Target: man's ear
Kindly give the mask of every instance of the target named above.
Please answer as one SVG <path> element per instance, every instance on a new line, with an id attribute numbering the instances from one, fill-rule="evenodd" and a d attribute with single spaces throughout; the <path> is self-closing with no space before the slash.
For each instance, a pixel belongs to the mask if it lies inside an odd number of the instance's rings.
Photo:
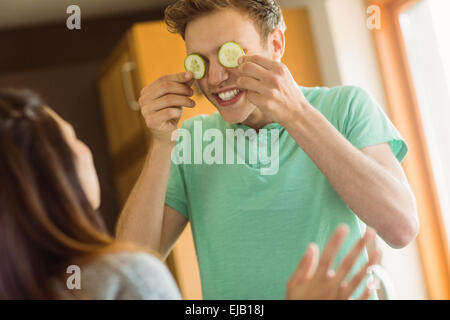
<path id="1" fill-rule="evenodd" d="M 269 45 L 271 50 L 272 58 L 273 60 L 280 61 L 284 54 L 285 48 L 285 39 L 284 32 L 280 29 L 276 29 L 272 31 L 272 32 L 269 36 Z"/>

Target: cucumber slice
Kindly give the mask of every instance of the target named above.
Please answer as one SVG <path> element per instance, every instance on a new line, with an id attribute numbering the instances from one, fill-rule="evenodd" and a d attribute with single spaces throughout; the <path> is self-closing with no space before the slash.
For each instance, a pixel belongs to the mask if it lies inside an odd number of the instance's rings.
<path id="1" fill-rule="evenodd" d="M 200 55 L 196 54 L 191 54 L 186 57 L 184 63 L 186 71 L 191 71 L 193 74 L 194 79 L 198 80 L 203 78 L 206 72 L 206 64 L 204 60 Z"/>
<path id="2" fill-rule="evenodd" d="M 227 68 L 235 68 L 239 66 L 238 61 L 240 57 L 245 55 L 244 51 L 238 43 L 231 41 L 223 44 L 219 50 L 218 55 L 218 59 L 222 66 L 226 67 Z"/>

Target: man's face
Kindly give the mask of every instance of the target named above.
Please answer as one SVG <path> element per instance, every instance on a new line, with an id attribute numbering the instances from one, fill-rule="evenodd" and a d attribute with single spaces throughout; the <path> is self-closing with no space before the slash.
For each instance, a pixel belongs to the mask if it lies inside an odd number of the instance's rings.
<path id="1" fill-rule="evenodd" d="M 203 93 L 207 98 L 218 110 L 227 123 L 240 123 L 245 121 L 255 110 L 257 107 L 248 101 L 246 91 L 242 91 L 234 98 L 228 101 L 220 99 L 217 93 L 238 89 L 236 82 L 239 76 L 238 70 L 225 68 L 219 63 L 217 54 L 221 46 L 228 41 L 233 41 L 239 43 L 244 50 L 246 55 L 259 55 L 270 57 L 269 50 L 264 48 L 261 44 L 261 38 L 255 25 L 252 20 L 238 10 L 232 9 L 223 9 L 211 13 L 196 19 L 188 24 L 185 33 L 185 38 L 187 54 L 195 53 L 199 54 L 204 58 L 207 65 L 207 73 L 198 83 Z"/>

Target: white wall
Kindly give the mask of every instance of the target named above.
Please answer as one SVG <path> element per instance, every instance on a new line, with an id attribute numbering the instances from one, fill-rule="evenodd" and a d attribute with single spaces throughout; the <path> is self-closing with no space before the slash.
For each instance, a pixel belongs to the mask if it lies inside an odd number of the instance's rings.
<path id="1" fill-rule="evenodd" d="M 295 7 L 308 6 L 310 18 L 315 38 L 324 85 L 330 87 L 338 85 L 357 85 L 371 93 L 378 103 L 386 109 L 387 104 L 372 38 L 371 32 L 366 25 L 366 8 L 363 0 L 279 0 L 281 7 Z M 378 237 L 378 242 L 383 254 L 382 264 L 391 276 L 397 299 L 427 299 L 427 294 L 418 249 L 415 241 L 403 249 L 392 249 Z"/>

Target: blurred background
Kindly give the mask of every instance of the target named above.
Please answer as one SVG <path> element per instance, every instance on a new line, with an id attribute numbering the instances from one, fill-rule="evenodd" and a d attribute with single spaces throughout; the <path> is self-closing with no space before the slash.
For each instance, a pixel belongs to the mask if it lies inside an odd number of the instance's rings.
<path id="1" fill-rule="evenodd" d="M 408 143 L 410 151 L 402 164 L 417 200 L 421 230 L 415 242 L 400 250 L 392 249 L 379 239 L 378 244 L 383 252 L 382 268 L 377 271 L 383 283 L 381 295 L 393 299 L 450 299 L 450 125 L 450 19 L 450 0 L 280 0 L 287 24 L 286 54 L 283 61 L 290 69 L 298 83 L 303 86 L 320 86 L 357 85 L 368 91 L 386 112 Z M 92 148 L 102 189 L 101 211 L 112 233 L 121 208 L 140 171 L 149 142 L 148 133 L 137 109 L 137 99 L 142 88 L 164 74 L 183 71 L 184 44 L 179 36 L 168 33 L 162 20 L 164 8 L 175 1 L 161 0 L 77 0 L 0 0 L 0 86 L 26 87 L 36 90 L 57 112 L 74 125 L 77 135 Z M 176 245 L 167 262 L 185 298 L 202 298 L 191 233 L 188 227 Z M 212 113 L 215 109 L 197 92 L 197 109 L 183 113 L 183 120 L 199 113 Z M 66 12 L 70 5 L 78 5 L 81 16 L 81 29 L 69 29 L 66 24 L 73 11 Z"/>

